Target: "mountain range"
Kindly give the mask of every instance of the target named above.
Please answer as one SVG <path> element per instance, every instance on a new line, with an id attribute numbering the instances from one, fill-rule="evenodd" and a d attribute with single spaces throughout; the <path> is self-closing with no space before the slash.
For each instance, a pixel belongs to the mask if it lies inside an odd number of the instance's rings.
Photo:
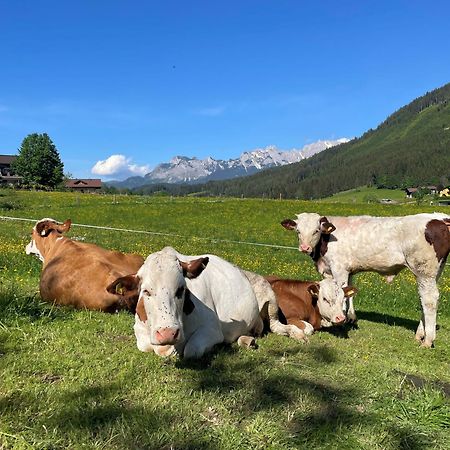
<path id="1" fill-rule="evenodd" d="M 327 197 L 338 192 L 367 185 L 392 189 L 432 185 L 440 185 L 447 186 L 450 182 L 450 82 L 415 99 L 390 115 L 374 129 L 370 129 L 361 136 L 350 141 L 324 150 L 302 161 L 278 167 L 273 167 L 249 176 L 229 180 L 209 182 L 201 185 L 166 185 L 152 188 L 148 186 L 137 191 L 148 194 L 158 190 L 177 195 L 195 194 L 200 195 L 279 198 L 280 194 L 284 198 L 310 199 Z"/>
<path id="2" fill-rule="evenodd" d="M 139 176 L 130 177 L 123 181 L 110 181 L 105 184 L 119 188 L 137 188 L 148 184 L 177 183 L 197 184 L 215 180 L 223 180 L 250 175 L 269 168 L 287 165 L 301 161 L 329 148 L 350 141 L 346 137 L 335 140 L 322 140 L 306 145 L 302 149 L 281 150 L 274 146 L 269 146 L 242 153 L 238 158 L 226 160 L 215 159 L 211 157 L 203 159 L 191 158 L 184 156 L 175 156 L 167 163 L 160 164 L 143 177 Z"/>

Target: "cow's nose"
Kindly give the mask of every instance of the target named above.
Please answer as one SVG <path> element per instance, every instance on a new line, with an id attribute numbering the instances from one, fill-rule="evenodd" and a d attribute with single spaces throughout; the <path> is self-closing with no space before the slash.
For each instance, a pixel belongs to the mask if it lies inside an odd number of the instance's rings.
<path id="1" fill-rule="evenodd" d="M 311 247 L 309 245 L 302 243 L 300 246 L 301 251 L 306 253 L 310 253 L 311 251 Z"/>
<path id="2" fill-rule="evenodd" d="M 346 318 L 347 317 L 343 314 L 341 315 L 337 315 L 334 320 L 334 323 L 337 324 L 341 324 L 345 322 Z"/>
<path id="3" fill-rule="evenodd" d="M 158 344 L 163 345 L 170 345 L 175 344 L 179 335 L 179 328 L 171 327 L 167 327 L 165 328 L 161 328 L 156 331 L 155 336 L 158 343 Z"/>

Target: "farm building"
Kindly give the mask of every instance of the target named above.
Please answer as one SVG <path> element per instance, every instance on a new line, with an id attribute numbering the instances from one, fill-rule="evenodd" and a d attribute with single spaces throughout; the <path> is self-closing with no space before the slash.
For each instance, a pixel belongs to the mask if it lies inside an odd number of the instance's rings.
<path id="1" fill-rule="evenodd" d="M 18 157 L 14 155 L 0 155 L 0 185 L 18 184 L 22 178 L 14 174 L 14 172 L 11 167 L 11 163 Z"/>
<path id="2" fill-rule="evenodd" d="M 101 179 L 70 179 L 65 183 L 65 187 L 77 192 L 88 193 L 97 192 L 101 190 L 102 184 Z"/>

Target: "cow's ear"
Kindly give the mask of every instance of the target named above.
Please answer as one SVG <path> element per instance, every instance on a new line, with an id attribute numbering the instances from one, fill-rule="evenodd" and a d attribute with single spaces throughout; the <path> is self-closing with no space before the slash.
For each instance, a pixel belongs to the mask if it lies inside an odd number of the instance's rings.
<path id="1" fill-rule="evenodd" d="M 59 224 L 55 226 L 55 228 L 58 232 L 63 233 L 65 233 L 69 231 L 71 226 L 71 219 L 67 219 L 63 224 Z"/>
<path id="2" fill-rule="evenodd" d="M 321 217 L 319 221 L 320 225 L 320 231 L 324 234 L 331 234 L 337 228 L 325 217 Z"/>
<path id="3" fill-rule="evenodd" d="M 297 226 L 297 224 L 294 220 L 290 219 L 286 219 L 282 221 L 281 224 L 283 227 L 289 230 L 295 230 Z"/>
<path id="4" fill-rule="evenodd" d="M 311 295 L 314 298 L 318 298 L 319 296 L 319 291 L 320 287 L 318 283 L 315 283 L 311 285 L 307 288 L 307 290 Z"/>
<path id="5" fill-rule="evenodd" d="M 180 264 L 183 270 L 183 276 L 187 278 L 192 279 L 198 277 L 206 267 L 209 261 L 209 257 L 201 257 L 201 258 L 187 262 L 180 261 Z"/>
<path id="6" fill-rule="evenodd" d="M 185 289 L 185 293 L 183 307 L 183 312 L 187 315 L 191 314 L 195 308 L 195 306 L 191 298 L 191 292 L 187 289 Z"/>
<path id="7" fill-rule="evenodd" d="M 109 285 L 108 285 L 106 289 L 109 293 L 122 296 L 129 296 L 134 294 L 138 295 L 139 284 L 140 282 L 139 278 L 136 274 L 133 274 L 118 278 Z"/>
<path id="8" fill-rule="evenodd" d="M 352 286 L 347 286 L 343 288 L 345 298 L 346 297 L 351 297 L 355 295 L 358 291 L 358 290 L 356 287 Z"/>

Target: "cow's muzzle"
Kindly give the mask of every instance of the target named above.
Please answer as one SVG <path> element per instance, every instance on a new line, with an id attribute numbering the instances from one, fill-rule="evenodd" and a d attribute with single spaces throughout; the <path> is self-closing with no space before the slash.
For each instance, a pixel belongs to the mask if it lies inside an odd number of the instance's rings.
<path id="1" fill-rule="evenodd" d="M 312 249 L 310 245 L 301 243 L 300 248 L 299 248 L 301 252 L 309 254 L 312 252 Z"/>
<path id="2" fill-rule="evenodd" d="M 175 344 L 178 340 L 180 335 L 180 329 L 175 327 L 166 327 L 164 328 L 159 328 L 155 333 L 155 338 L 159 345 L 171 345 Z"/>

